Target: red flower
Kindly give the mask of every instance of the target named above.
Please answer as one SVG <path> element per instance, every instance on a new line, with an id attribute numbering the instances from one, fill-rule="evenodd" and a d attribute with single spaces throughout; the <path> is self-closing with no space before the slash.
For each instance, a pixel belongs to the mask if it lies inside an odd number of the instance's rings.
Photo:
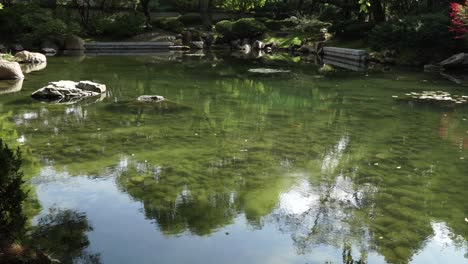
<path id="1" fill-rule="evenodd" d="M 450 7 L 451 11 L 450 13 L 451 21 L 451 26 L 449 27 L 449 31 L 454 33 L 455 34 L 455 38 L 461 38 L 468 34 L 468 0 L 466 0 L 464 5 L 456 3 L 450 3 Z"/>

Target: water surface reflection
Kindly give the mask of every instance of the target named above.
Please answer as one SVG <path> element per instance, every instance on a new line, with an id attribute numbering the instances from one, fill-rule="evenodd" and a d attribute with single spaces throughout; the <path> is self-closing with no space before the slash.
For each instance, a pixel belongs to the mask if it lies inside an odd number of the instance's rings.
<path id="1" fill-rule="evenodd" d="M 466 150 L 457 143 L 468 132 L 467 109 L 442 109 L 394 103 L 391 96 L 409 91 L 455 89 L 450 83 L 437 79 L 427 81 L 424 74 L 403 72 L 385 73 L 373 72 L 361 73 L 337 72 L 322 74 L 310 64 L 280 64 L 294 73 L 283 77 L 249 75 L 248 68 L 259 68 L 258 61 L 219 57 L 204 58 L 182 57 L 183 63 L 143 57 L 86 57 L 80 62 L 64 58 L 51 59 L 44 75 L 33 76 L 23 89 L 26 93 L 53 79 L 90 79 L 108 84 L 109 94 L 94 104 L 52 105 L 23 99 L 21 93 L 1 100 L 3 136 L 29 150 L 30 160 L 40 159 L 40 165 L 31 183 L 35 186 L 43 212 L 37 219 L 51 208 L 83 212 L 93 229 L 87 231 L 90 252 L 98 252 L 102 263 L 180 263 L 184 262 L 207 263 L 364 263 L 436 263 L 442 259 L 450 263 L 466 263 L 468 225 L 464 220 L 468 211 L 465 201 L 468 187 Z M 161 111 L 155 108 L 131 105 L 132 100 L 142 94 L 161 94 L 182 106 L 181 111 Z M 279 62 L 271 61 L 267 67 L 277 67 Z M 72 72 L 65 70 L 71 66 L 76 70 Z"/>

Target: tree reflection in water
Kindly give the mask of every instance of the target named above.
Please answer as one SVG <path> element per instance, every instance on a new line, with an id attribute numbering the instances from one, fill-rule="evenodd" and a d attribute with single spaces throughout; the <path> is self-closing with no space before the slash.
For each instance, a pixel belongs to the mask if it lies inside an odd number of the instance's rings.
<path id="1" fill-rule="evenodd" d="M 93 231 L 87 220 L 86 214 L 70 210 L 51 209 L 49 213 L 39 218 L 37 226 L 30 227 L 24 208 L 24 204 L 28 197 L 27 187 L 23 179 L 24 175 L 21 170 L 22 162 L 21 152 L 11 150 L 0 138 L 0 263 L 53 263 L 55 259 L 63 263 L 76 263 L 97 264 L 101 262 L 99 254 L 88 253 L 87 249 L 89 242 L 86 232 Z"/>

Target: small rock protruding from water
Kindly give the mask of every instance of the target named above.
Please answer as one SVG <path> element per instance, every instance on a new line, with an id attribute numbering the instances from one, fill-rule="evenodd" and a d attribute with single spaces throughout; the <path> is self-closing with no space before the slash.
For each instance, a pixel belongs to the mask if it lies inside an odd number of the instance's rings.
<path id="1" fill-rule="evenodd" d="M 158 95 L 142 95 L 137 98 L 137 101 L 142 102 L 160 102 L 166 99 L 162 96 Z"/>
<path id="2" fill-rule="evenodd" d="M 268 74 L 273 74 L 288 73 L 291 71 L 289 70 L 278 69 L 262 68 L 256 68 L 254 69 L 250 69 L 247 71 L 251 73 Z"/>
<path id="3" fill-rule="evenodd" d="M 464 104 L 468 102 L 468 96 L 460 95 L 451 95 L 450 93 L 442 91 L 424 91 L 419 93 L 417 92 L 406 93 L 405 96 L 396 98 L 396 99 L 401 100 L 432 103 L 456 104 Z"/>

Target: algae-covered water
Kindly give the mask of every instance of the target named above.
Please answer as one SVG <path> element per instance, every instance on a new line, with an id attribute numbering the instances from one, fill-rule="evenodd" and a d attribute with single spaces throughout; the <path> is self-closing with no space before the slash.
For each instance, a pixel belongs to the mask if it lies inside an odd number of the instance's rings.
<path id="1" fill-rule="evenodd" d="M 99 56 L 50 58 L 46 69 L 30 73 L 22 84 L 22 91 L 0 95 L 0 135 L 8 144 L 22 148 L 29 196 L 25 204 L 31 227 L 40 229 L 38 241 L 40 248 L 66 263 L 367 263 L 468 263 L 468 106 L 453 108 L 399 102 L 392 97 L 414 92 L 437 90 L 468 95 L 467 89 L 436 76 L 415 71 L 387 69 L 358 72 L 320 70 L 314 64 L 278 56 L 267 60 L 208 55 L 178 57 L 148 56 Z M 29 98 L 30 93 L 50 82 L 64 79 L 96 81 L 107 85 L 108 91 L 104 97 L 73 104 L 45 104 Z M 135 98 L 145 94 L 161 94 L 173 103 L 167 108 L 132 103 Z M 291 71 L 265 75 L 248 72 L 253 68 L 271 68 Z M 72 224 L 53 225 L 63 219 L 73 219 Z"/>

